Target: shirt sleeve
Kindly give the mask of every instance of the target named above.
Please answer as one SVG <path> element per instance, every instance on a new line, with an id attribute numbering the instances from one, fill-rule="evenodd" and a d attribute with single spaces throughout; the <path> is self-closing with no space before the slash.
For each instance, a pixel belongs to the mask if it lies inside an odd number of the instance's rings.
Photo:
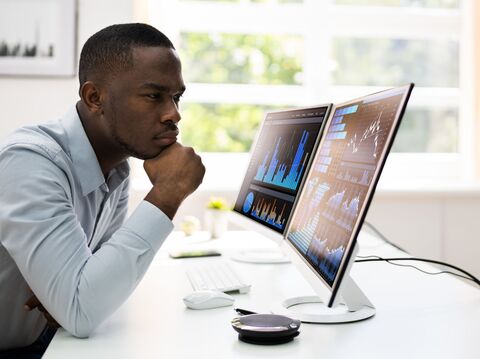
<path id="1" fill-rule="evenodd" d="M 28 149 L 12 149 L 0 153 L 0 202 L 2 206 L 0 213 L 0 241 L 12 257 L 29 286 L 46 309 L 64 329 L 79 337 L 87 337 L 94 328 L 118 308 L 129 296 L 143 276 L 158 249 L 173 228 L 173 224 L 163 212 L 144 200 L 124 224 L 94 253 L 88 248 L 86 236 L 76 217 L 72 203 L 72 192 L 67 175 L 53 160 L 42 154 Z"/>
<path id="2" fill-rule="evenodd" d="M 124 223 L 127 215 L 130 184 L 129 179 L 126 179 L 121 190 L 120 198 L 117 205 L 113 210 L 114 212 L 108 228 L 105 232 L 102 237 L 92 250 L 94 252 L 116 232 Z"/>

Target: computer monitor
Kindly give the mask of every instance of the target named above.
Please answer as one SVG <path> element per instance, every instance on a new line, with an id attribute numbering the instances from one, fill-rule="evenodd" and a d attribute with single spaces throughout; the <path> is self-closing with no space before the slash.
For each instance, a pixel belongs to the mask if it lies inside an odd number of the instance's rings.
<path id="1" fill-rule="evenodd" d="M 349 272 L 358 250 L 357 238 L 407 104 L 413 85 L 413 84 L 380 92 L 334 106 L 326 124 L 310 170 L 305 179 L 305 184 L 293 211 L 282 248 L 289 256 L 325 304 L 326 312 L 322 315 L 296 314 L 299 319 L 308 322 L 345 322 L 356 321 L 368 318 L 375 314 L 375 308 L 350 277 Z M 308 302 L 320 302 L 318 298 L 297 297 L 283 302 L 285 308 Z M 345 305 L 343 310 L 327 310 L 337 305 L 341 300 Z"/>
<path id="2" fill-rule="evenodd" d="M 320 138 L 320 135 L 329 112 L 331 105 L 322 105 L 313 107 L 268 112 L 257 134 L 257 138 L 252 147 L 251 156 L 230 220 L 243 227 L 254 230 L 279 243 L 283 242 L 285 232 L 298 194 L 303 183 L 304 176 L 308 171 Z M 278 250 L 282 257 L 275 253 L 263 253 L 244 252 L 235 254 L 233 259 L 262 263 L 285 262 L 283 254 Z"/>

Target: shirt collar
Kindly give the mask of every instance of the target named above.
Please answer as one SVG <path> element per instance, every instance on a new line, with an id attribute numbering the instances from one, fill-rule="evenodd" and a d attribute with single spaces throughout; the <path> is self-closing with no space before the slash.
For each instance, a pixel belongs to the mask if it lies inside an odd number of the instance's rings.
<path id="1" fill-rule="evenodd" d="M 87 195 L 93 191 L 99 188 L 106 192 L 114 189 L 124 181 L 128 177 L 130 169 L 127 160 L 123 161 L 109 173 L 109 187 L 106 182 L 96 155 L 87 136 L 75 106 L 72 106 L 66 114 L 61 120 L 63 126 L 67 134 L 69 154 L 72 160 L 74 166 L 74 170 L 80 183 L 83 196 Z M 111 181 L 113 178 L 116 180 Z"/>

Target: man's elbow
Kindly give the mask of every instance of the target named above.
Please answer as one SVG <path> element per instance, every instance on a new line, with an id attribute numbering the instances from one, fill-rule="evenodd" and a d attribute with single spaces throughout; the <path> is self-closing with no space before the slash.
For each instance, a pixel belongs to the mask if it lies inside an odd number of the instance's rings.
<path id="1" fill-rule="evenodd" d="M 87 327 L 81 327 L 72 331 L 68 330 L 67 329 L 68 332 L 77 338 L 84 339 L 89 338 L 92 333 L 94 329 L 95 328 Z"/>
<path id="2" fill-rule="evenodd" d="M 89 319 L 82 316 L 78 316 L 78 317 L 74 319 L 71 323 L 67 323 L 62 327 L 72 335 L 78 338 L 86 338 L 90 337 L 96 327 L 97 327 L 98 323 L 94 323 Z"/>

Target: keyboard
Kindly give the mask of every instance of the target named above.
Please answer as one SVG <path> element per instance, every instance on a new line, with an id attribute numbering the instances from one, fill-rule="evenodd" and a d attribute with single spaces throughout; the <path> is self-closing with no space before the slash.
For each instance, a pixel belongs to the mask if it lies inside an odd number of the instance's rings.
<path id="1" fill-rule="evenodd" d="M 227 262 L 219 263 L 193 267 L 188 269 L 186 272 L 188 278 L 192 286 L 195 291 L 204 290 L 218 290 L 224 292 L 232 292 L 237 291 L 240 293 L 248 293 L 250 289 L 251 285 L 244 282 Z"/>

